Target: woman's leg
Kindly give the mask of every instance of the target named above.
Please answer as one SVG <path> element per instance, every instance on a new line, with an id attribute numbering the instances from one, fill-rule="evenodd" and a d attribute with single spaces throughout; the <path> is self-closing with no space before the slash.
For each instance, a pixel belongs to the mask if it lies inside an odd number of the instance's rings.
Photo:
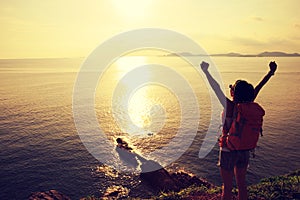
<path id="1" fill-rule="evenodd" d="M 223 182 L 222 191 L 222 200 L 231 200 L 232 193 L 233 179 L 233 173 L 234 175 L 233 171 L 228 170 L 224 169 L 223 170 L 221 166 L 220 171 Z"/>
<path id="2" fill-rule="evenodd" d="M 234 170 L 236 181 L 238 188 L 238 199 L 241 200 L 247 200 L 247 188 L 246 179 L 247 167 L 240 168 L 236 167 L 235 166 Z"/>

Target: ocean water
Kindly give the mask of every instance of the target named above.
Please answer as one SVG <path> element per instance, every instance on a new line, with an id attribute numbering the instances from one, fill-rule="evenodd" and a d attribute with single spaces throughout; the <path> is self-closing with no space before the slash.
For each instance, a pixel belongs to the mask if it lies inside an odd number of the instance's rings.
<path id="1" fill-rule="evenodd" d="M 20 59 L 18 60 L 0 60 L 0 192 L 0 199 L 26 199 L 32 192 L 55 189 L 75 199 L 89 195 L 100 195 L 112 186 L 122 186 L 131 189 L 140 183 L 136 174 L 118 172 L 102 164 L 90 154 L 80 139 L 75 126 L 72 107 L 73 90 L 77 74 L 84 59 Z M 212 105 L 203 77 L 187 63 L 176 57 L 136 57 L 132 56 L 117 60 L 102 75 L 95 90 L 95 112 L 99 125 L 113 146 L 116 137 L 122 137 L 128 141 L 135 151 L 146 157 L 169 143 L 176 135 L 181 126 L 182 102 L 192 98 L 191 94 L 181 86 L 180 79 L 159 70 L 155 71 L 145 69 L 142 76 L 135 77 L 150 82 L 137 88 L 135 82 L 123 78 L 137 66 L 152 63 L 162 64 L 174 70 L 188 82 L 195 93 L 200 113 L 199 125 L 196 129 L 191 125 L 194 118 L 195 106 L 186 102 L 185 107 L 189 117 L 182 141 L 191 138 L 193 142 L 188 149 L 184 149 L 181 144 L 175 144 L 171 151 L 185 151 L 182 156 L 171 163 L 163 163 L 170 171 L 185 170 L 220 186 L 221 182 L 217 165 L 218 151 L 217 144 L 203 160 L 198 157 L 199 150 L 209 125 Z M 245 79 L 256 85 L 268 71 L 268 64 L 271 59 L 277 61 L 279 69 L 276 73 L 260 92 L 256 101 L 263 106 L 266 111 L 264 122 L 264 136 L 260 138 L 255 158 L 251 160 L 247 176 L 249 184 L 258 182 L 261 178 L 284 174 L 300 168 L 300 157 L 298 148 L 300 123 L 299 108 L 300 57 L 274 58 L 245 58 L 213 57 L 212 59 L 217 66 L 223 80 L 226 96 L 229 95 L 228 85 L 239 79 Z M 153 78 L 160 80 L 169 80 L 170 86 L 152 83 Z M 102 151 L 112 151 L 113 156 L 112 163 L 119 163 L 117 154 L 108 148 Z M 133 90 L 128 104 L 124 97 Z M 161 156 L 167 158 L 171 152 L 162 152 Z M 179 85 L 175 91 L 169 88 Z M 85 124 L 89 131 L 89 122 Z M 214 121 L 215 126 L 221 121 Z"/>

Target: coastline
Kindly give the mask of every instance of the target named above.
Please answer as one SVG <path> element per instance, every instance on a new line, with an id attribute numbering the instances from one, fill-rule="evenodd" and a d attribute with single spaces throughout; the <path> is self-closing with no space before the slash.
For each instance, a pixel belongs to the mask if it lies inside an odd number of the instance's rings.
<path id="1" fill-rule="evenodd" d="M 146 199 L 165 200 L 170 199 L 196 199 L 203 200 L 220 199 L 222 190 L 220 186 L 213 185 L 205 180 L 183 172 L 179 172 L 171 174 L 173 176 L 177 176 L 182 179 L 184 177 L 185 180 L 180 180 L 185 182 L 184 187 L 177 191 L 171 191 L 173 190 L 165 191 L 157 191 L 156 194 L 146 197 L 142 197 L 131 195 L 128 189 L 124 191 L 124 188 L 120 187 L 116 187 L 115 190 L 112 190 L 100 197 L 91 196 L 87 196 L 79 199 L 82 200 L 89 200 L 112 199 L 131 199 L 135 200 Z M 284 175 L 274 176 L 267 178 L 262 179 L 259 183 L 248 186 L 248 200 L 269 200 L 284 199 L 291 200 L 300 198 L 300 169 L 295 171 Z M 55 190 L 52 190 L 44 192 L 35 192 L 30 195 L 29 200 L 35 199 L 36 200 L 45 199 L 72 200 L 69 197 Z M 233 199 L 236 200 L 237 198 L 237 190 L 235 187 L 233 190 Z"/>

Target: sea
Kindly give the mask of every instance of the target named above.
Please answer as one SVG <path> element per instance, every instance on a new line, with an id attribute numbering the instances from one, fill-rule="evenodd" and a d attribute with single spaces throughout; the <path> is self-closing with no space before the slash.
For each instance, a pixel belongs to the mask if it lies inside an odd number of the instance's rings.
<path id="1" fill-rule="evenodd" d="M 100 196 L 110 189 L 120 187 L 129 191 L 139 184 L 139 171 L 123 165 L 113 147 L 116 145 L 115 139 L 119 137 L 128 142 L 135 152 L 144 157 L 158 162 L 171 172 L 183 171 L 205 179 L 218 186 L 222 183 L 217 165 L 218 155 L 217 136 L 221 133 L 216 129 L 211 147 L 204 158 L 199 158 L 199 151 L 207 134 L 212 134 L 209 129 L 211 123 L 217 128 L 221 123 L 221 118 L 212 118 L 212 108 L 219 102 L 212 101 L 207 82 L 199 66 L 193 66 L 184 59 L 174 56 L 122 56 L 112 62 L 109 66 L 101 66 L 94 68 L 97 72 L 90 71 L 91 76 L 99 76 L 97 84 L 86 90 L 92 90 L 92 96 L 82 96 L 93 100 L 79 101 L 84 116 L 85 106 L 91 102 L 97 125 L 96 130 L 92 123 L 94 119 L 74 120 L 78 113 L 74 113 L 74 92 L 80 73 L 87 73 L 80 70 L 86 58 L 20 59 L 0 59 L 0 199 L 26 199 L 34 192 L 55 189 L 74 199 L 90 196 Z M 299 144 L 300 140 L 300 108 L 299 104 L 300 94 L 300 57 L 211 57 L 210 61 L 220 75 L 220 85 L 225 95 L 230 98 L 228 85 L 239 79 L 244 79 L 256 86 L 269 70 L 269 62 L 275 60 L 278 65 L 276 73 L 261 90 L 256 100 L 265 110 L 263 129 L 263 135 L 259 140 L 255 158 L 251 158 L 247 176 L 248 184 L 254 184 L 267 177 L 289 173 L 300 168 Z M 89 146 L 97 143 L 83 141 L 86 133 L 101 140 L 100 145 L 94 149 Z M 170 143 L 175 138 L 177 143 Z"/>

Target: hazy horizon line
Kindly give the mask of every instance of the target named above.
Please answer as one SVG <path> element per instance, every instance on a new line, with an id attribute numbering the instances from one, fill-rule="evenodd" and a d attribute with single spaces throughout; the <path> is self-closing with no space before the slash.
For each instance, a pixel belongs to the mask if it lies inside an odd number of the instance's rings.
<path id="1" fill-rule="evenodd" d="M 300 56 L 300 53 L 296 52 L 292 53 L 290 53 L 279 51 L 263 51 L 265 52 L 255 53 L 240 53 L 236 52 L 222 53 L 216 53 L 199 55 L 191 53 L 192 52 L 175 52 L 167 54 L 152 54 L 148 55 L 144 54 L 128 55 L 126 56 L 154 56 L 165 57 L 180 56 L 182 53 L 182 56 L 206 56 L 225 57 L 270 57 L 270 55 L 261 55 L 259 54 L 269 53 L 271 54 L 274 53 L 282 54 L 277 56 L 280 57 L 296 57 Z M 89 56 L 81 56 L 67 57 L 63 56 L 65 57 L 25 57 L 5 58 L 0 58 L 0 60 L 24 60 L 53 59 L 85 59 Z M 123 54 L 119 57 L 124 56 Z M 283 55 L 283 54 L 287 54 L 285 55 Z"/>

